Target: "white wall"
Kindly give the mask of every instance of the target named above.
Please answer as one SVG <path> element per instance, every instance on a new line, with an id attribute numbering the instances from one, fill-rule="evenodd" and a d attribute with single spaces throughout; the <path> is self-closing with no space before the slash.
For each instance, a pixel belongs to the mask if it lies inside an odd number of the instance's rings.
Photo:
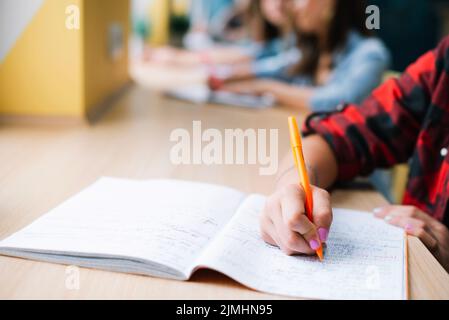
<path id="1" fill-rule="evenodd" d="M 45 0 L 0 0 L 0 63 L 2 63 L 4 59 L 31 20 L 42 5 Z"/>

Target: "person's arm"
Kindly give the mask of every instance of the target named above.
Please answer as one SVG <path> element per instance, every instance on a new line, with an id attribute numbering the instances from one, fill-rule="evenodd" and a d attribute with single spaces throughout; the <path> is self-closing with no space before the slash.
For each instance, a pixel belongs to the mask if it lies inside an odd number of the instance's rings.
<path id="1" fill-rule="evenodd" d="M 411 66 L 399 80 L 390 80 L 378 89 L 360 106 L 350 105 L 342 111 L 320 117 L 312 116 L 306 122 L 304 130 L 305 137 L 303 146 L 312 184 L 319 185 L 313 187 L 314 210 L 314 223 L 312 224 L 305 219 L 304 192 L 298 185 L 298 177 L 291 168 L 291 160 L 286 159 L 279 174 L 275 192 L 268 198 L 260 219 L 260 226 L 263 239 L 270 244 L 278 246 L 287 254 L 313 254 L 313 248 L 317 241 L 325 242 L 332 219 L 332 213 L 329 194 L 318 186 L 328 187 L 338 180 L 349 180 L 360 174 L 368 174 L 377 167 L 388 167 L 400 162 L 407 161 L 413 152 L 422 121 L 429 105 L 432 79 L 431 71 L 435 63 L 435 55 L 429 52 Z M 449 246 L 443 233 L 435 231 L 440 235 L 437 240 L 444 249 Z M 419 236 L 423 233 L 414 233 Z M 445 261 L 446 257 L 439 260 Z"/>
<path id="2" fill-rule="evenodd" d="M 268 94 L 273 96 L 280 105 L 286 106 L 300 110 L 309 109 L 310 105 L 309 101 L 315 89 L 304 87 L 300 87 L 279 81 L 275 80 L 261 79 L 253 79 L 251 80 L 234 82 L 225 84 L 221 89 L 232 92 L 249 94 L 260 95 Z"/>
<path id="3" fill-rule="evenodd" d="M 326 189 L 332 186 L 336 182 L 338 171 L 338 165 L 334 153 L 328 143 L 319 135 L 313 135 L 303 139 L 303 151 L 307 168 L 309 175 L 310 183 L 320 188 Z M 291 154 L 287 154 L 281 164 L 276 180 L 276 185 L 281 187 L 285 185 L 298 183 L 299 179 L 292 155 Z"/>
<path id="4" fill-rule="evenodd" d="M 228 84 L 233 82 L 257 78 L 277 78 L 283 75 L 289 67 L 296 63 L 300 56 L 299 52 L 295 47 L 284 52 L 275 55 L 262 58 L 258 58 L 254 57 L 253 61 L 237 64 L 216 66 L 212 76 L 218 79 L 221 84 Z M 229 90 L 237 90 L 236 86 L 229 86 Z"/>
<path id="5" fill-rule="evenodd" d="M 302 110 L 311 110 L 316 112 L 333 111 L 337 106 L 343 102 L 354 103 L 361 103 L 363 99 L 369 95 L 381 82 L 383 74 L 389 63 L 389 56 L 388 52 L 379 41 L 373 39 L 368 40 L 349 57 L 350 64 L 346 63 L 345 73 L 341 75 L 337 81 L 332 81 L 328 84 L 317 87 L 301 87 L 278 81 L 268 80 L 261 79 L 243 82 L 237 82 L 226 87 L 227 90 L 257 94 L 272 94 L 281 105 Z M 291 54 L 292 58 L 288 58 L 287 54 L 279 55 L 280 60 L 268 60 L 264 63 L 260 62 L 257 69 L 261 69 L 260 76 L 270 76 L 275 75 L 262 71 L 264 70 L 270 70 L 270 64 L 291 65 L 291 62 L 299 58 L 299 53 L 293 50 Z"/>
<path id="6" fill-rule="evenodd" d="M 200 52 L 196 54 L 198 54 L 201 62 L 206 63 L 213 65 L 217 65 L 230 64 L 228 65 L 237 64 L 241 64 L 250 63 L 253 59 L 251 55 L 245 52 L 241 47 L 237 46 L 231 46 L 225 47 L 217 46 Z"/>
<path id="7" fill-rule="evenodd" d="M 276 100 L 279 104 L 287 107 L 294 108 L 300 110 L 309 110 L 311 106 L 310 104 L 310 100 L 314 93 L 315 89 L 311 87 L 300 87 L 286 83 L 281 82 L 277 81 L 279 82 L 268 83 L 266 92 L 271 94 Z"/>
<path id="8" fill-rule="evenodd" d="M 145 59 L 151 61 L 162 63 L 169 65 L 176 65 L 184 67 L 191 67 L 199 65 L 209 65 L 213 66 L 220 65 L 232 65 L 234 64 L 249 65 L 253 58 L 238 46 L 221 47 L 217 46 L 209 49 L 198 51 L 192 51 L 184 49 L 179 49 L 171 47 L 154 48 L 147 50 Z"/>
<path id="9" fill-rule="evenodd" d="M 209 84 L 212 90 L 217 90 L 223 88 L 224 84 L 231 83 L 236 81 L 240 81 L 252 79 L 255 77 L 253 70 L 250 63 L 241 63 L 233 65 L 216 65 L 209 76 Z"/>

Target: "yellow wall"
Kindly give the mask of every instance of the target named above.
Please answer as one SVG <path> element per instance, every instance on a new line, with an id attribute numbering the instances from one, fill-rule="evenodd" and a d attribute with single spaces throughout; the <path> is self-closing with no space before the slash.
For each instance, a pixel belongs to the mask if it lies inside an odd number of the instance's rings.
<path id="1" fill-rule="evenodd" d="M 175 15 L 180 16 L 187 15 L 189 10 L 190 3 L 189 0 L 174 0 L 172 3 L 172 13 Z"/>
<path id="2" fill-rule="evenodd" d="M 128 39 L 130 32 L 130 24 L 129 20 L 130 14 L 130 4 L 128 0 L 85 0 L 84 5 L 84 40 L 83 44 L 84 55 L 84 76 L 85 100 L 86 111 L 89 112 L 91 108 L 96 106 L 103 101 L 105 97 L 120 88 L 129 80 L 128 69 Z M 117 60 L 112 59 L 108 53 L 108 29 L 111 23 L 118 23 L 122 26 L 124 39 L 125 41 L 123 55 Z"/>
<path id="3" fill-rule="evenodd" d="M 80 32 L 68 30 L 65 26 L 65 8 L 70 4 L 82 5 L 81 0 L 46 0 L 0 66 L 0 110 L 1 114 L 24 115 L 40 115 L 79 116 L 83 115 L 83 97 L 81 45 L 82 39 Z"/>
<path id="4" fill-rule="evenodd" d="M 128 46 L 127 41 L 130 31 L 129 14 L 129 0 L 45 0 L 43 4 L 0 65 L 0 114 L 7 115 L 54 116 L 85 117 L 92 108 L 100 104 L 109 96 L 129 81 L 128 70 Z M 124 48 L 123 55 L 117 60 L 113 60 L 108 54 L 108 28 L 111 23 L 118 23 L 123 26 Z M 81 30 L 70 30 L 66 28 L 66 7 L 70 5 L 78 5 L 81 13 Z"/>

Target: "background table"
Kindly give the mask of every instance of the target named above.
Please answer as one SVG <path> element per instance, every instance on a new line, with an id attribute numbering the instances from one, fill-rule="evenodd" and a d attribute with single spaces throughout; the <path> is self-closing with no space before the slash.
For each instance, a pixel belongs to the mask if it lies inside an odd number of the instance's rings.
<path id="1" fill-rule="evenodd" d="M 169 162 L 169 152 L 173 144 L 169 140 L 170 132 L 176 128 L 192 128 L 192 120 L 202 120 L 203 129 L 216 128 L 222 130 L 226 128 L 279 128 L 280 156 L 290 150 L 286 118 L 292 112 L 282 108 L 254 111 L 229 107 L 206 105 L 195 105 L 167 98 L 135 85 L 117 102 L 113 110 L 94 126 L 80 124 L 55 126 L 4 125 L 0 126 L 0 238 L 7 237 L 103 176 L 113 176 L 139 179 L 166 178 L 193 180 L 226 185 L 248 192 L 271 193 L 273 177 L 265 177 L 258 175 L 258 165 L 231 165 L 209 166 L 198 165 L 174 166 Z M 0 298 L 72 298 L 203 299 L 270 299 L 279 297 L 253 291 L 218 273 L 206 270 L 199 271 L 191 281 L 184 282 L 80 268 L 80 290 L 67 290 L 66 285 L 66 266 L 0 256 Z M 409 266 L 411 297 L 416 299 L 423 298 L 449 298 L 449 276 L 417 238 L 409 237 Z M 334 191 L 332 198 L 333 206 L 365 210 L 370 210 L 387 202 L 375 191 Z"/>

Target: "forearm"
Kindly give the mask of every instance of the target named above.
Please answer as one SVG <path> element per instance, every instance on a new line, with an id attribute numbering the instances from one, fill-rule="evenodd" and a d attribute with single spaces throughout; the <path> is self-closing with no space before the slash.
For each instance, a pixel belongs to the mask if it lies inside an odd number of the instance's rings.
<path id="1" fill-rule="evenodd" d="M 313 93 L 314 89 L 308 88 L 303 88 L 280 82 L 276 83 L 269 88 L 270 93 L 274 95 L 279 103 L 286 106 L 298 109 L 310 109 L 310 105 L 309 101 Z"/>
<path id="2" fill-rule="evenodd" d="M 303 139 L 303 151 L 309 174 L 309 178 L 312 184 L 324 189 L 328 188 L 334 184 L 338 175 L 338 167 L 336 158 L 331 148 L 325 140 L 320 135 L 314 135 Z M 277 188 L 290 184 L 297 184 L 299 180 L 298 174 L 291 153 L 284 158 L 281 164 L 276 181 Z"/>
<path id="3" fill-rule="evenodd" d="M 251 67 L 251 63 L 244 63 L 233 66 L 230 66 L 230 74 L 222 80 L 226 83 L 237 81 L 246 80 L 254 78 L 255 76 Z"/>
<path id="4" fill-rule="evenodd" d="M 244 64 L 248 64 L 252 61 L 252 57 L 247 54 L 243 52 L 239 48 L 227 47 L 226 48 L 220 47 L 216 47 L 218 48 L 213 48 L 201 53 L 203 60 L 205 59 L 208 62 L 213 64 L 222 65 Z"/>

